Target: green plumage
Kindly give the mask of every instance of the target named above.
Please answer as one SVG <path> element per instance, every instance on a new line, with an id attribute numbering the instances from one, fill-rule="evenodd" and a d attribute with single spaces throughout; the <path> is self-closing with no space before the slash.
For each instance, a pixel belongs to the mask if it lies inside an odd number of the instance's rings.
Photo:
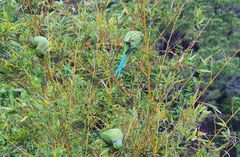
<path id="1" fill-rule="evenodd" d="M 46 55 L 47 54 L 48 46 L 48 42 L 47 38 L 46 38 L 42 36 L 37 36 L 33 38 L 32 43 L 32 44 L 35 49 L 36 54 L 38 57 L 42 57 Z"/>
<path id="2" fill-rule="evenodd" d="M 124 39 L 124 47 L 127 47 L 128 49 L 128 53 L 132 53 L 133 52 L 139 48 L 143 40 L 143 34 L 141 32 L 137 31 L 129 31 L 126 35 Z"/>
<path id="3" fill-rule="evenodd" d="M 116 76 L 119 77 L 128 60 L 130 54 L 131 54 L 137 50 L 140 46 L 142 44 L 143 38 L 144 35 L 141 32 L 137 31 L 129 31 L 126 35 L 124 39 L 124 50 L 121 61 L 120 62 L 118 68 L 115 73 Z"/>
<path id="4" fill-rule="evenodd" d="M 101 133 L 100 132 L 100 137 L 108 146 L 112 146 L 116 149 L 120 149 L 122 146 L 123 134 L 121 130 L 119 129 L 111 129 L 106 131 L 105 131 Z"/>

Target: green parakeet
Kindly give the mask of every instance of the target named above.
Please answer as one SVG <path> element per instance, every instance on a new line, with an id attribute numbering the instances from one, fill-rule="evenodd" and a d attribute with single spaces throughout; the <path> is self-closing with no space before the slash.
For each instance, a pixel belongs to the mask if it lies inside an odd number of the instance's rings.
<path id="1" fill-rule="evenodd" d="M 115 73 L 116 76 L 119 77 L 121 72 L 126 64 L 128 60 L 130 54 L 131 54 L 137 50 L 140 46 L 143 40 L 143 36 L 144 36 L 141 32 L 137 31 L 129 31 L 126 35 L 124 39 L 124 51 L 122 57 L 122 58 L 118 67 Z"/>
<path id="2" fill-rule="evenodd" d="M 35 49 L 36 54 L 37 56 L 42 58 L 43 56 L 47 54 L 48 46 L 48 42 L 47 38 L 46 38 L 42 36 L 37 36 L 33 38 L 32 43 L 32 44 Z"/>
<path id="3" fill-rule="evenodd" d="M 102 139 L 106 145 L 107 144 L 108 147 L 101 153 L 102 155 L 110 151 L 111 146 L 112 147 L 117 150 L 119 150 L 123 145 L 122 141 L 123 139 L 123 134 L 121 130 L 119 129 L 112 129 L 105 131 L 101 133 L 100 134 L 101 141 Z"/>

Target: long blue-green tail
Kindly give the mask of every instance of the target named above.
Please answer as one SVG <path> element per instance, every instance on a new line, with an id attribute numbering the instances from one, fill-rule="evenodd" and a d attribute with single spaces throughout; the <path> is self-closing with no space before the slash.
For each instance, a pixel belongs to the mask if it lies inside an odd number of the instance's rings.
<path id="1" fill-rule="evenodd" d="M 118 67 L 115 73 L 116 77 L 119 77 L 121 72 L 122 72 L 122 71 L 128 60 L 129 55 L 125 53 L 123 53 L 122 58 Z"/>

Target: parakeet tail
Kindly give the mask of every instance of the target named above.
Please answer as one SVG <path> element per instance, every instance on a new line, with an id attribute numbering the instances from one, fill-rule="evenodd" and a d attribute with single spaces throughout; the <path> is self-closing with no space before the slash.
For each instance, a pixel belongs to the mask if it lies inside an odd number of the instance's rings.
<path id="1" fill-rule="evenodd" d="M 123 54 L 123 55 L 119 65 L 115 73 L 116 77 L 119 77 L 121 72 L 122 72 L 122 71 L 128 60 L 128 56 L 129 58 L 128 54 L 124 53 Z"/>

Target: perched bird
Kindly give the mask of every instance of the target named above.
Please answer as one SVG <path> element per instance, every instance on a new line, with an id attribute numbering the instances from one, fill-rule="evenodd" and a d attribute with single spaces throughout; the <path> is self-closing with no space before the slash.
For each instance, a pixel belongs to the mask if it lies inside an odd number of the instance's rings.
<path id="1" fill-rule="evenodd" d="M 119 129 L 112 129 L 105 131 L 101 133 L 100 134 L 100 138 L 106 145 L 107 143 L 107 148 L 100 154 L 102 155 L 108 153 L 112 147 L 117 150 L 119 150 L 123 145 L 122 141 L 123 139 L 123 134 L 121 130 Z"/>
<path id="2" fill-rule="evenodd" d="M 34 37 L 32 41 L 32 45 L 35 49 L 36 55 L 40 58 L 41 58 L 47 54 L 48 46 L 48 42 L 47 38 L 46 38 L 42 36 L 38 36 Z"/>
<path id="3" fill-rule="evenodd" d="M 124 51 L 122 57 L 122 58 L 118 67 L 115 73 L 116 77 L 119 77 L 121 72 L 126 64 L 128 60 L 130 54 L 134 53 L 140 46 L 143 40 L 143 34 L 141 32 L 137 31 L 129 31 L 126 35 L 124 39 Z"/>

